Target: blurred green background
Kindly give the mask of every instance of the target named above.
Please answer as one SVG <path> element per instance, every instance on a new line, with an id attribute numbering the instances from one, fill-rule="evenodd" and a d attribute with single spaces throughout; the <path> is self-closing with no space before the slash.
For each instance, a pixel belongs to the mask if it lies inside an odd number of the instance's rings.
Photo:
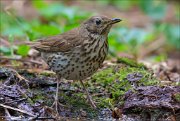
<path id="1" fill-rule="evenodd" d="M 110 54 L 111 57 L 115 57 L 124 55 L 132 57 L 136 59 L 142 59 L 149 58 L 155 61 L 163 61 L 167 59 L 173 53 L 179 53 L 180 49 L 180 5 L 178 1 L 164 0 L 98 0 L 94 1 L 86 0 L 58 0 L 17 0 L 11 1 L 1 0 L 0 5 L 0 51 L 0 56 L 16 56 L 27 57 L 30 49 L 27 45 L 21 45 L 20 43 L 29 41 L 33 41 L 37 39 L 62 33 L 71 29 L 78 26 L 81 22 L 90 17 L 94 15 L 105 15 L 109 17 L 114 17 L 121 18 L 123 21 L 115 26 L 109 34 Z"/>

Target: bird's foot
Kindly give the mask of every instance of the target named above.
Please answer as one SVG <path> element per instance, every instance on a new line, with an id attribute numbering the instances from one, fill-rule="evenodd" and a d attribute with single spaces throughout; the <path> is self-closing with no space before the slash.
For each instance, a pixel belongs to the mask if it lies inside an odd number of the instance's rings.
<path id="1" fill-rule="evenodd" d="M 92 108 L 96 109 L 96 106 L 93 100 L 92 99 L 92 98 L 89 93 L 84 84 L 82 80 L 80 80 L 81 84 L 82 84 L 83 88 L 85 91 L 87 95 L 88 102 L 91 104 Z"/>
<path id="2" fill-rule="evenodd" d="M 56 113 L 59 114 L 59 110 L 60 112 L 62 108 L 66 108 L 67 106 L 62 104 L 57 100 L 55 100 L 51 107 L 51 108 L 55 109 Z"/>
<path id="3" fill-rule="evenodd" d="M 89 95 L 87 95 L 88 102 L 90 103 L 92 108 L 96 109 L 97 107 L 94 101 L 93 101 L 91 96 Z"/>
<path id="4" fill-rule="evenodd" d="M 55 120 L 60 120 L 58 119 L 62 118 L 57 111 L 54 110 L 54 108 L 46 106 L 44 108 L 43 116 L 51 117 Z"/>

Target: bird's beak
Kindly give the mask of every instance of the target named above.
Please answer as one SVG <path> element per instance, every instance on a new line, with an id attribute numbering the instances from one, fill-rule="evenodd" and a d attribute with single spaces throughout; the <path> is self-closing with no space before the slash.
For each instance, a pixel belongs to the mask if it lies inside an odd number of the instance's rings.
<path id="1" fill-rule="evenodd" d="M 117 18 L 113 18 L 112 20 L 111 18 L 110 24 L 114 24 L 119 22 L 122 21 L 121 19 Z"/>

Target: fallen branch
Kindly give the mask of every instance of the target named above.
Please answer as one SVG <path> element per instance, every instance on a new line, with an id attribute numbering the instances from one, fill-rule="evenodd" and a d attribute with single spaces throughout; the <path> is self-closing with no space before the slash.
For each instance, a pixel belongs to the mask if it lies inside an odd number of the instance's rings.
<path id="1" fill-rule="evenodd" d="M 23 98 L 21 99 L 16 100 L 7 102 L 3 103 L 5 104 L 11 104 L 15 102 L 20 102 L 28 99 L 24 98 Z"/>
<path id="2" fill-rule="evenodd" d="M 34 117 L 29 119 L 30 121 L 33 120 L 43 120 L 50 119 L 55 120 L 55 118 L 51 117 Z"/>
<path id="3" fill-rule="evenodd" d="M 10 117 L 11 120 L 11 116 L 7 108 L 4 108 L 5 110 L 6 115 L 9 117 Z"/>
<path id="4" fill-rule="evenodd" d="M 0 104 L 1 107 L 13 110 L 26 114 L 33 117 L 36 117 L 36 115 L 31 114 L 31 113 L 24 110 L 23 110 L 9 106 L 8 105 Z"/>
<path id="5" fill-rule="evenodd" d="M 7 119 L 9 121 L 21 121 L 22 120 L 22 116 L 17 117 L 13 116 L 9 117 L 10 116 L 0 116 L 1 119 Z"/>

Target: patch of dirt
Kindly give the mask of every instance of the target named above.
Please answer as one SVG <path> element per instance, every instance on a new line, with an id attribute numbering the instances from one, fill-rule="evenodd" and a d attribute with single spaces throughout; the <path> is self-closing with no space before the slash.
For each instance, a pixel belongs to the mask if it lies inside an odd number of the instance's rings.
<path id="1" fill-rule="evenodd" d="M 180 87 L 178 86 L 168 86 L 164 87 L 154 86 L 147 86 L 145 87 L 138 87 L 137 89 L 129 91 L 125 94 L 125 102 L 123 108 L 123 114 L 135 114 L 141 117 L 142 121 L 144 119 L 152 121 L 160 120 L 167 121 L 174 119 L 178 120 L 179 118 L 180 120 L 180 97 L 179 99 L 180 93 Z"/>

